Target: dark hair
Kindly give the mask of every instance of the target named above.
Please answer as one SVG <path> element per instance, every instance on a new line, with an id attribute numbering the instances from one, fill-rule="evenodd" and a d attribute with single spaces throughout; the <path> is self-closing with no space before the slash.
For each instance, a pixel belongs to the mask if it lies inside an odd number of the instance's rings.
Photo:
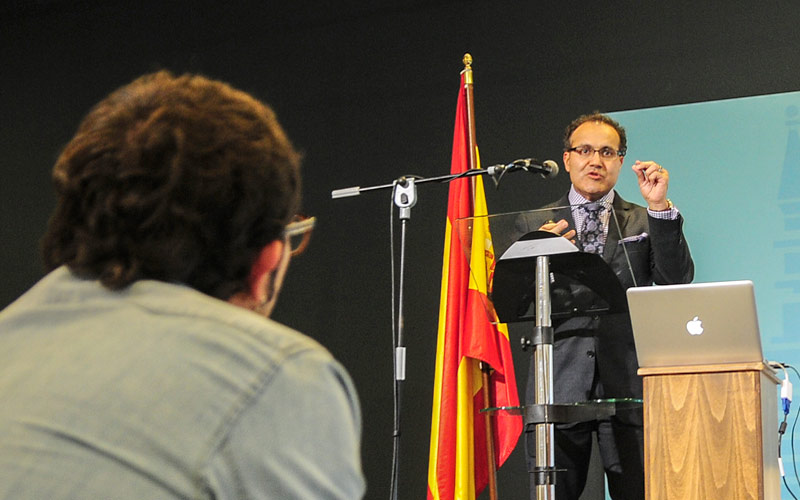
<path id="1" fill-rule="evenodd" d="M 563 141 L 564 151 L 568 150 L 572 147 L 571 140 L 571 136 L 578 127 L 584 123 L 589 122 L 597 122 L 609 125 L 615 129 L 619 136 L 620 140 L 619 149 L 621 156 L 624 156 L 627 149 L 627 141 L 625 129 L 616 121 L 610 117 L 598 111 L 592 112 L 594 113 L 582 115 L 571 122 L 565 130 Z"/>
<path id="2" fill-rule="evenodd" d="M 193 75 L 174 76 L 166 70 L 139 78 L 109 95 L 90 111 L 54 165 L 53 175 L 58 201 L 42 243 L 43 257 L 49 271 L 63 264 L 82 277 L 98 279 L 109 289 L 121 289 L 139 279 L 151 279 L 184 284 L 222 300 L 246 288 L 251 267 L 263 246 L 281 237 L 283 229 L 295 214 L 300 202 L 299 156 L 278 123 L 272 109 L 251 96 L 224 83 Z"/>

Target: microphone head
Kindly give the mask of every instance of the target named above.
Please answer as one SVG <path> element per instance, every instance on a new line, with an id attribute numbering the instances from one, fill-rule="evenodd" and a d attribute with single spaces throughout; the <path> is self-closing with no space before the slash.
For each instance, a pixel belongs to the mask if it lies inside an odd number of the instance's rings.
<path id="1" fill-rule="evenodd" d="M 551 178 L 557 176 L 559 172 L 559 166 L 555 161 L 551 160 L 545 160 L 542 164 L 543 166 L 548 168 L 551 171 L 544 177 Z"/>

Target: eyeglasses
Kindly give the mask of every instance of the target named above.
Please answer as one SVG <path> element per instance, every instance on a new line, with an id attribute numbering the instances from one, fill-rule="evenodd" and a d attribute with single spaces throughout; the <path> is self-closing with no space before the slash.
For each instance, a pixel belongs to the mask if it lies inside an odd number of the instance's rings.
<path id="1" fill-rule="evenodd" d="M 616 150 L 610 147 L 604 147 L 596 149 L 588 145 L 582 145 L 566 149 L 568 151 L 577 153 L 580 157 L 587 159 L 593 156 L 595 152 L 599 152 L 601 159 L 613 159 L 619 157 L 624 157 L 625 153 L 625 150 Z"/>
<path id="2" fill-rule="evenodd" d="M 310 241 L 312 231 L 316 222 L 316 217 L 307 217 L 303 215 L 295 215 L 292 221 L 284 227 L 284 236 L 288 241 L 290 249 L 290 256 L 295 257 L 303 253 Z"/>

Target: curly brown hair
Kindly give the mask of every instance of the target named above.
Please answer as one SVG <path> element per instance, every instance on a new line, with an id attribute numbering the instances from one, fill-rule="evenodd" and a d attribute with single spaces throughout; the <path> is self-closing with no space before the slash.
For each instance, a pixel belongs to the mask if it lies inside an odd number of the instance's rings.
<path id="1" fill-rule="evenodd" d="M 566 127 L 563 139 L 563 145 L 564 151 L 568 151 L 572 147 L 571 140 L 571 136 L 578 127 L 584 123 L 589 122 L 597 122 L 606 124 L 614 128 L 618 134 L 620 139 L 620 143 L 619 148 L 620 156 L 624 156 L 627 150 L 627 141 L 625 129 L 618 122 L 607 115 L 595 110 L 594 112 L 580 116 L 574 120 Z"/>
<path id="2" fill-rule="evenodd" d="M 88 113 L 54 165 L 53 175 L 58 201 L 42 243 L 43 256 L 48 271 L 65 264 L 79 276 L 100 280 L 108 289 L 119 290 L 142 278 L 184 284 L 223 300 L 246 288 L 250 269 L 262 247 L 282 236 L 282 230 L 295 214 L 300 202 L 300 159 L 268 106 L 227 84 L 195 75 L 174 76 L 166 70 L 141 77 L 111 93 Z"/>

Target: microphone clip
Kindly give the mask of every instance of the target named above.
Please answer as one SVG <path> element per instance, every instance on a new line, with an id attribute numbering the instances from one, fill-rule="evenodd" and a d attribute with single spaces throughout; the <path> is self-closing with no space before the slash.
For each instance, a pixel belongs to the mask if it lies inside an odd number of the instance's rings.
<path id="1" fill-rule="evenodd" d="M 524 159 L 518 159 L 504 165 L 502 164 L 494 165 L 487 168 L 487 172 L 491 177 L 497 189 L 503 176 L 508 172 L 512 172 L 522 170 L 526 172 L 530 172 L 529 168 L 535 160 L 529 158 Z"/>

